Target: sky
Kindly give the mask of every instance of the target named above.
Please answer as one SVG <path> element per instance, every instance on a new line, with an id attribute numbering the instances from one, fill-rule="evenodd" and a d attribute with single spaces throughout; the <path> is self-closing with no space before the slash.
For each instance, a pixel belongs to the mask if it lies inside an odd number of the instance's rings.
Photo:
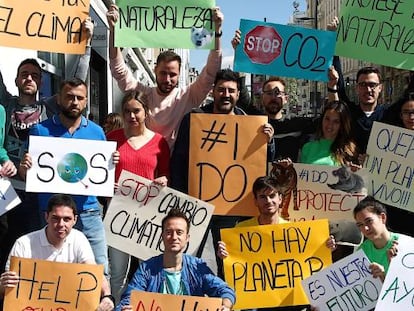
<path id="1" fill-rule="evenodd" d="M 231 39 L 233 38 L 235 30 L 239 28 L 240 19 L 247 19 L 259 21 L 264 21 L 266 18 L 266 22 L 278 24 L 287 24 L 294 10 L 293 4 L 293 0 L 216 0 L 216 5 L 219 6 L 224 15 L 224 20 L 222 28 L 223 33 L 222 40 L 223 58 L 222 67 L 227 68 L 232 62 L 234 51 L 231 45 Z M 190 57 L 190 66 L 196 68 L 196 70 L 201 71 L 207 60 L 208 50 L 191 50 Z M 306 0 L 295 0 L 300 3 L 299 11 L 306 11 Z"/>

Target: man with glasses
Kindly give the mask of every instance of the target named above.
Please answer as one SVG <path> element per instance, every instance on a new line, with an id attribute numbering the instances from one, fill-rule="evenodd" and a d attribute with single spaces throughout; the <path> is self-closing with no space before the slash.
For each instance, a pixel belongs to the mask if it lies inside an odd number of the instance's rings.
<path id="1" fill-rule="evenodd" d="M 358 105 L 344 98 L 343 100 L 347 103 L 351 115 L 352 125 L 353 137 L 357 145 L 358 151 L 365 154 L 371 129 L 374 121 L 382 121 L 389 106 L 383 104 L 379 104 L 378 100 L 383 87 L 381 80 L 381 76 L 380 72 L 376 67 L 362 67 L 357 73 L 357 80 L 356 91 L 358 98 Z M 338 82 L 341 74 L 332 66 L 330 69 L 329 74 L 328 88 L 329 101 L 339 100 L 338 91 Z"/>
<path id="2" fill-rule="evenodd" d="M 286 94 L 285 89 L 286 84 L 284 80 L 279 77 L 271 77 L 265 81 L 262 88 L 262 104 L 269 118 L 269 122 L 274 129 L 274 134 L 273 138 L 275 147 L 274 157 L 267 160 L 270 162 L 277 160 L 289 158 L 295 163 L 297 160 L 298 153 L 305 136 L 314 132 L 316 127 L 313 119 L 308 117 L 288 117 L 283 114 L 283 107 L 288 103 L 288 94 Z"/>

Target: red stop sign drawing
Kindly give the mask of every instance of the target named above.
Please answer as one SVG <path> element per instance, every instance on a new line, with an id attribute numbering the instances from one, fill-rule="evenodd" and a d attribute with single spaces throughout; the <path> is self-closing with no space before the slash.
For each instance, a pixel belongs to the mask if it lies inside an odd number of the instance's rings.
<path id="1" fill-rule="evenodd" d="M 257 26 L 246 34 L 244 44 L 244 50 L 247 55 L 252 62 L 259 64 L 268 64 L 275 60 L 279 56 L 281 52 L 282 44 L 282 38 L 273 27 L 265 26 Z"/>

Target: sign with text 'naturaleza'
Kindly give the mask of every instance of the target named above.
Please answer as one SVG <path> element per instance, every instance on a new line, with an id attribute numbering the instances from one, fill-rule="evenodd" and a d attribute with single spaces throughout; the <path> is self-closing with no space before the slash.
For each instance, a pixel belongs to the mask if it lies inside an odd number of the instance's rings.
<path id="1" fill-rule="evenodd" d="M 295 26 L 289 26 L 242 19 L 240 22 L 241 42 L 236 48 L 234 66 L 234 71 L 262 74 L 275 75 L 313 80 L 328 81 L 328 70 L 333 58 L 335 45 L 335 33 L 330 31 L 325 31 L 306 28 Z"/>
<path id="2" fill-rule="evenodd" d="M 412 1 L 354 1 L 348 0 L 342 2 L 340 21 L 337 31 L 336 55 L 364 60 L 378 64 L 404 69 L 414 70 L 414 9 Z"/>
<path id="3" fill-rule="evenodd" d="M 5 0 L 0 0 L 0 45 L 21 48 L 63 53 L 81 54 L 85 53 L 86 38 L 82 23 L 89 15 L 89 0 L 33 0 L 27 1 Z"/>
<path id="4" fill-rule="evenodd" d="M 150 0 L 118 0 L 117 4 L 119 8 L 119 20 L 115 26 L 115 45 L 121 47 L 140 47 L 161 48 L 212 49 L 214 46 L 214 32 L 215 32 L 212 9 L 215 7 L 215 0 L 160 0 L 156 1 Z"/>

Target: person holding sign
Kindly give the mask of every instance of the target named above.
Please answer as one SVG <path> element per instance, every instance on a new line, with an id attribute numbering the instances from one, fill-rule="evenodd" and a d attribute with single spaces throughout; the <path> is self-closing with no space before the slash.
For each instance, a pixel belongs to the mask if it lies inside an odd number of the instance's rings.
<path id="1" fill-rule="evenodd" d="M 161 135 L 150 130 L 146 127 L 145 122 L 148 115 L 148 108 L 144 102 L 140 93 L 135 91 L 126 93 L 122 100 L 121 108 L 124 127 L 113 131 L 107 134 L 107 139 L 112 140 L 117 142 L 117 148 L 120 158 L 115 170 L 115 180 L 117 183 L 123 169 L 135 174 L 151 180 L 160 185 L 167 186 L 169 177 L 170 151 L 167 143 Z M 123 291 L 127 275 L 132 263 L 132 256 L 113 247 L 109 247 L 109 255 L 111 266 L 111 287 L 117 302 L 120 296 Z"/>
<path id="2" fill-rule="evenodd" d="M 13 271 L 9 271 L 11 256 L 25 258 L 42 259 L 52 261 L 70 263 L 74 263 L 95 264 L 94 254 L 88 241 L 84 235 L 79 231 L 73 228 L 77 220 L 77 211 L 75 202 L 69 195 L 59 194 L 55 194 L 49 200 L 45 217 L 47 224 L 45 228 L 25 235 L 19 238 L 15 243 L 9 255 L 6 267 L 6 272 L 2 273 L 0 279 L 0 293 L 3 297 L 6 288 L 18 286 L 19 280 L 19 275 Z M 103 276 L 101 292 L 101 300 L 99 306 L 98 311 L 109 311 L 114 309 L 114 301 L 110 293 L 109 285 L 105 277 Z"/>
<path id="3" fill-rule="evenodd" d="M 351 121 L 348 109 L 346 104 L 340 101 L 334 101 L 327 104 L 324 108 L 314 140 L 307 142 L 301 149 L 299 160 L 300 163 L 336 166 L 345 165 L 358 162 L 358 154 L 357 149 L 351 134 Z"/>
<path id="4" fill-rule="evenodd" d="M 181 295 L 218 297 L 222 297 L 222 311 L 230 311 L 235 301 L 235 295 L 233 290 L 222 280 L 216 276 L 202 259 L 190 255 L 184 254 L 186 248 L 190 238 L 189 233 L 190 221 L 179 209 L 171 209 L 167 215 L 162 219 L 162 239 L 164 244 L 165 250 L 163 254 L 142 262 L 128 286 L 122 297 L 120 304 L 116 308 L 117 311 L 134 311 L 136 306 L 130 306 L 130 296 L 132 290 Z"/>
<path id="5" fill-rule="evenodd" d="M 109 51 L 111 72 L 113 76 L 118 82 L 119 87 L 123 91 L 127 91 L 136 90 L 142 92 L 146 97 L 149 110 L 147 124 L 150 129 L 161 134 L 167 141 L 172 152 L 180 122 L 184 115 L 194 107 L 198 107 L 203 101 L 211 89 L 216 72 L 220 70 L 222 53 L 221 48 L 221 42 L 223 15 L 219 8 L 213 8 L 213 17 L 215 25 L 215 50 L 211 50 L 205 67 L 197 78 L 195 82 L 186 87 L 178 88 L 178 80 L 180 75 L 181 65 L 181 59 L 179 55 L 169 50 L 160 53 L 157 59 L 155 69 L 157 87 L 153 87 L 145 86 L 135 79 L 126 66 L 122 56 L 120 48 L 114 48 L 114 26 L 119 18 L 118 6 L 112 5 L 107 13 L 107 17 L 110 28 L 110 46 Z"/>
<path id="6" fill-rule="evenodd" d="M 50 117 L 58 111 L 57 100 L 57 95 L 37 100 L 40 87 L 42 83 L 42 69 L 36 59 L 25 59 L 18 66 L 15 81 L 18 91 L 18 96 L 13 96 L 8 92 L 0 71 L 0 103 L 4 106 L 6 111 L 5 136 L 5 147 L 9 154 L 10 158 L 18 168 L 20 161 L 24 154 L 26 146 L 25 144 L 31 127 L 40 122 Z M 41 226 L 37 210 L 33 203 L 37 201 L 37 197 L 34 193 L 25 193 L 25 183 L 17 176 L 11 180 L 14 188 L 21 199 L 22 203 L 11 211 L 1 217 L 7 219 L 2 221 L 8 234 L 0 244 L 0 269 L 4 268 L 6 257 L 16 239 L 24 234 L 40 228 Z M 86 31 L 87 43 L 85 54 L 78 58 L 77 65 L 72 75 L 84 81 L 87 77 L 91 52 L 90 44 L 93 33 L 94 25 L 89 17 L 83 23 L 83 27 Z"/>
<path id="7" fill-rule="evenodd" d="M 49 119 L 37 124 L 30 129 L 30 135 L 81 139 L 98 140 L 106 140 L 103 129 L 92 121 L 86 119 L 82 114 L 86 107 L 87 103 L 87 86 L 85 82 L 76 78 L 70 80 L 66 80 L 61 83 L 58 101 L 60 112 Z M 103 264 L 105 268 L 105 273 L 108 273 L 108 267 L 107 248 L 105 238 L 105 232 L 101 216 L 101 210 L 97 200 L 96 196 L 75 195 L 74 197 L 79 211 L 79 221 L 77 225 L 87 237 L 95 254 L 95 258 L 98 264 Z M 25 180 L 27 171 L 32 167 L 32 158 L 30 154 L 26 153 L 21 162 L 19 168 L 19 174 Z M 50 193 L 38 193 L 40 212 L 44 212 L 47 206 L 47 202 L 51 195 Z M 113 163 L 116 164 L 119 159 L 119 154 L 114 151 L 113 158 Z"/>
<path id="8" fill-rule="evenodd" d="M 256 179 L 253 185 L 254 202 L 259 212 L 259 216 L 241 222 L 236 225 L 236 227 L 248 227 L 262 225 L 268 225 L 270 224 L 275 225 L 289 222 L 279 216 L 279 210 L 281 206 L 283 189 L 280 186 L 275 178 L 270 176 L 263 176 Z M 222 241 L 218 242 L 217 256 L 221 259 L 223 259 L 229 256 L 225 243 Z M 259 309 L 262 310 L 301 310 L 310 306 L 304 305 L 302 306 L 266 308 Z M 327 247 L 333 250 L 337 247 L 333 236 L 330 236 L 326 243 Z"/>
<path id="9" fill-rule="evenodd" d="M 17 169 L 13 162 L 10 159 L 8 155 L 7 151 L 4 147 L 5 121 L 6 115 L 4 107 L 0 104 L 0 162 L 1 166 L 0 171 L 0 176 L 3 177 L 12 177 L 16 175 L 17 173 Z"/>
<path id="10" fill-rule="evenodd" d="M 353 213 L 356 223 L 356 224 L 366 239 L 360 246 L 372 263 L 370 266 L 371 271 L 374 277 L 378 277 L 383 281 L 388 270 L 391 258 L 397 254 L 398 250 L 397 246 L 398 242 L 399 234 L 391 232 L 387 229 L 387 212 L 385 206 L 371 196 L 368 196 L 360 201 L 358 205 L 354 208 Z"/>
<path id="11" fill-rule="evenodd" d="M 270 124 L 274 130 L 274 134 L 273 138 L 275 150 L 272 154 L 268 154 L 268 162 L 272 163 L 273 161 L 290 158 L 293 162 L 297 162 L 298 153 L 306 135 L 313 133 L 316 128 L 316 120 L 308 117 L 288 117 L 283 113 L 283 109 L 287 104 L 289 99 L 289 95 L 286 91 L 286 81 L 280 77 L 276 76 L 272 76 L 263 82 L 261 100 L 266 113 L 269 119 Z M 234 49 L 241 43 L 241 31 L 237 29 L 231 43 Z"/>

